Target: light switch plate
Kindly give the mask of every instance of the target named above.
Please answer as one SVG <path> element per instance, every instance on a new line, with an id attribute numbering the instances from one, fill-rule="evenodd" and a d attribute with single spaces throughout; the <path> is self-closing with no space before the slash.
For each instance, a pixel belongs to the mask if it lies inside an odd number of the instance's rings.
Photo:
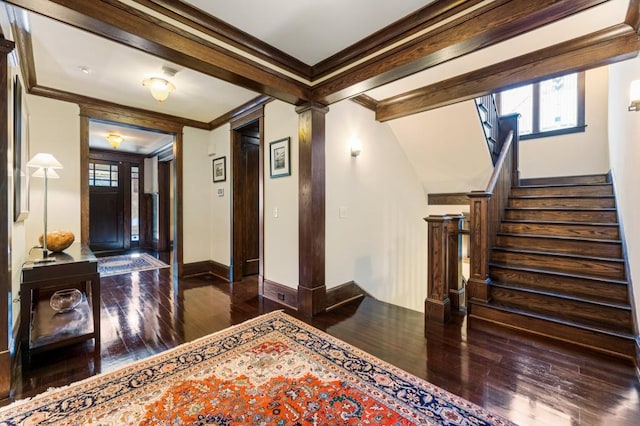
<path id="1" fill-rule="evenodd" d="M 347 218 L 348 216 L 348 209 L 346 206 L 342 206 L 340 207 L 339 208 L 339 218 Z"/>
<path id="2" fill-rule="evenodd" d="M 217 191 L 217 196 L 219 197 L 223 197 L 224 195 L 224 188 L 218 188 Z"/>
<path id="3" fill-rule="evenodd" d="M 278 218 L 279 216 L 279 211 L 277 207 L 274 207 L 273 210 L 273 216 L 274 218 Z"/>

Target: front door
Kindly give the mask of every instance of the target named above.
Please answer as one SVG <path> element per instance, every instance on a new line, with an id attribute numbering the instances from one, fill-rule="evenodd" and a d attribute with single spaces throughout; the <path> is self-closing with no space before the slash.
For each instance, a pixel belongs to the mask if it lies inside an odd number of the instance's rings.
<path id="1" fill-rule="evenodd" d="M 90 248 L 94 251 L 100 251 L 123 250 L 125 245 L 124 232 L 124 195 L 122 165 L 118 162 L 91 160 L 89 166 L 89 188 Z"/>

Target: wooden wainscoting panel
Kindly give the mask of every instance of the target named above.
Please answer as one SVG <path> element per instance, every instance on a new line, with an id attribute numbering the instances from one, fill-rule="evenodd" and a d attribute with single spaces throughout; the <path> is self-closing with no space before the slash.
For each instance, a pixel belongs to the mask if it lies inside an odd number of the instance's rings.
<path id="1" fill-rule="evenodd" d="M 184 277 L 189 277 L 205 275 L 211 275 L 222 279 L 228 282 L 229 280 L 229 275 L 230 267 L 212 260 L 207 260 L 197 262 L 185 263 L 183 271 Z"/>
<path id="2" fill-rule="evenodd" d="M 293 309 L 297 310 L 298 302 L 297 303 L 298 295 L 297 289 L 289 287 L 279 283 L 264 278 L 262 284 L 262 295 L 263 297 Z"/>
<path id="3" fill-rule="evenodd" d="M 428 205 L 469 205 L 468 192 L 462 193 L 428 193 Z"/>
<path id="4" fill-rule="evenodd" d="M 326 290 L 326 306 L 325 311 L 329 311 L 350 302 L 358 300 L 370 295 L 357 284 L 353 281 L 351 281 Z"/>

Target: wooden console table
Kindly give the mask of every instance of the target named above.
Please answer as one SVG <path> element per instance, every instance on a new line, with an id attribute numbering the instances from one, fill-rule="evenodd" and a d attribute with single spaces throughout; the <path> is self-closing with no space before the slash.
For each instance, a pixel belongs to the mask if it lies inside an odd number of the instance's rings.
<path id="1" fill-rule="evenodd" d="M 86 245 L 79 243 L 74 243 L 63 252 L 50 254 L 56 261 L 49 263 L 33 263 L 42 253 L 36 249 L 23 266 L 20 293 L 20 337 L 22 358 L 28 362 L 32 354 L 80 342 L 89 339 L 94 339 L 94 354 L 100 354 L 100 277 L 97 266 L 97 259 Z M 52 292 L 66 288 L 77 288 L 83 292 L 83 300 L 77 308 L 67 313 L 58 313 L 49 306 L 49 298 Z"/>

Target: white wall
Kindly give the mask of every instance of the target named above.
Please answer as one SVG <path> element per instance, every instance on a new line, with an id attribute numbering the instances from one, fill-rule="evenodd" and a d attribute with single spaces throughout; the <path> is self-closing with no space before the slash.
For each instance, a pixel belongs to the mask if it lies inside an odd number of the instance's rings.
<path id="1" fill-rule="evenodd" d="M 209 260 L 211 256 L 210 244 L 209 240 L 213 223 L 211 215 L 210 191 L 212 179 L 212 166 L 211 159 L 208 155 L 210 131 L 186 127 L 183 130 L 183 241 L 184 249 L 183 253 L 184 263 L 188 263 Z"/>
<path id="2" fill-rule="evenodd" d="M 484 136 L 476 106 L 474 101 L 467 101 L 390 121 L 389 125 L 420 179 L 426 193 L 466 192 L 471 190 L 484 189 L 493 170 L 493 166 Z"/>
<path id="3" fill-rule="evenodd" d="M 586 131 L 582 133 L 575 133 L 553 137 L 524 140 L 520 142 L 520 170 L 522 178 L 535 177 L 564 176 L 606 173 L 609 169 L 609 156 L 607 140 L 608 136 L 608 70 L 606 66 L 585 72 L 585 113 Z"/>
<path id="4" fill-rule="evenodd" d="M 622 219 L 632 280 L 635 284 L 634 291 L 636 318 L 640 318 L 640 192 L 639 188 L 640 182 L 640 119 L 640 113 L 626 111 L 629 103 L 629 85 L 632 80 L 640 78 L 640 59 L 634 59 L 611 65 L 609 71 L 609 143 L 611 167 L 616 190 L 618 209 Z"/>
<path id="5" fill-rule="evenodd" d="M 80 126 L 79 107 L 75 104 L 29 95 L 27 99 L 30 112 L 30 157 L 39 152 L 51 153 L 65 168 L 56 171 L 60 179 L 48 179 L 48 231 L 65 230 L 75 233 L 76 241 L 80 241 Z M 26 223 L 26 246 L 31 247 L 38 244 L 38 238 L 43 232 L 44 179 L 32 178 L 30 184 L 30 213 Z"/>
<path id="6" fill-rule="evenodd" d="M 344 101 L 331 106 L 326 118 L 326 286 L 330 288 L 353 280 L 377 299 L 423 312 L 427 288 L 426 275 L 426 224 L 423 219 L 426 215 L 427 203 L 420 179 L 400 145 L 389 125 L 376 122 L 373 113 L 350 101 Z M 362 141 L 362 153 L 356 158 L 350 156 L 349 139 L 355 135 Z M 338 216 L 341 208 L 347 213 L 345 219 Z"/>
<path id="7" fill-rule="evenodd" d="M 272 101 L 265 106 L 265 124 L 264 129 L 265 145 L 264 168 L 265 172 L 264 181 L 265 200 L 264 221 L 265 244 L 264 275 L 266 279 L 273 281 L 292 288 L 297 288 L 299 280 L 298 255 L 299 251 L 298 240 L 298 115 L 295 111 L 295 107 L 280 101 Z M 290 136 L 291 175 L 285 177 L 269 178 L 269 143 Z M 278 217 L 274 217 L 274 209 L 278 209 Z"/>
<path id="8" fill-rule="evenodd" d="M 210 134 L 208 151 L 210 165 L 212 160 L 221 157 L 226 157 L 227 165 L 227 180 L 224 182 L 213 183 L 211 178 L 208 185 L 210 189 L 211 211 L 211 239 L 210 256 L 211 260 L 230 267 L 231 253 L 231 208 L 230 203 L 231 199 L 230 184 L 231 179 L 230 148 L 230 125 L 227 124 L 212 131 Z M 222 197 L 218 196 L 217 190 L 221 188 L 224 192 Z"/>

